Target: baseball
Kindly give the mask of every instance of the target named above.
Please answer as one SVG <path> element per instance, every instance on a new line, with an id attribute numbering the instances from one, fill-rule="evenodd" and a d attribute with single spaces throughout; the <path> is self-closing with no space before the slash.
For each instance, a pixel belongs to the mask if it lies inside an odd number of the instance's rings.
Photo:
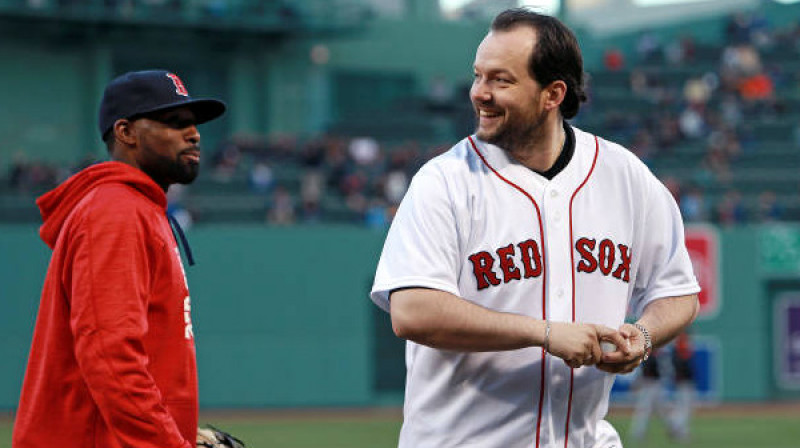
<path id="1" fill-rule="evenodd" d="M 617 347 L 614 343 L 607 341 L 602 341 L 600 345 L 601 345 L 601 349 L 603 353 L 609 353 L 617 351 Z"/>

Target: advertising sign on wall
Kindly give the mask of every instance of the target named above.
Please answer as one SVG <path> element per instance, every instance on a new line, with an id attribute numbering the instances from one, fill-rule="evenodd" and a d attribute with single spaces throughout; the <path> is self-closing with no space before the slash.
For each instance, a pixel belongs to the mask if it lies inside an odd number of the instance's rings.
<path id="1" fill-rule="evenodd" d="M 800 389 L 800 292 L 789 292 L 780 296 L 774 306 L 774 331 L 775 335 L 774 354 L 774 370 L 776 374 L 778 383 L 782 387 L 788 389 Z"/>
<path id="2" fill-rule="evenodd" d="M 685 234 L 686 246 L 693 265 L 695 275 L 701 287 L 701 291 L 698 296 L 700 305 L 699 318 L 705 318 L 714 317 L 720 310 L 720 297 L 719 290 L 721 284 L 719 262 L 719 247 L 717 234 L 714 228 L 707 226 L 687 226 Z"/>

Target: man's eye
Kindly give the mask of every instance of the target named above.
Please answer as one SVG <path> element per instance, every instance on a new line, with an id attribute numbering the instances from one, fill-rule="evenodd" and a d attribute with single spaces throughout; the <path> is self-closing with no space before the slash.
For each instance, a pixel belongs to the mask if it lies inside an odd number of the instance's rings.
<path id="1" fill-rule="evenodd" d="M 167 126 L 172 128 L 179 129 L 185 128 L 190 126 L 193 124 L 191 120 L 182 119 L 176 118 L 172 118 L 174 119 L 170 119 L 163 121 Z"/>

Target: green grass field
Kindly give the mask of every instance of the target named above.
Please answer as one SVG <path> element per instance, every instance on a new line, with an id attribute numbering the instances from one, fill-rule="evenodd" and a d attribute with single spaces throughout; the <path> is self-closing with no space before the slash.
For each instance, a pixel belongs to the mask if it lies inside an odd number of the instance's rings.
<path id="1" fill-rule="evenodd" d="M 246 442 L 249 448 L 378 448 L 395 447 L 401 419 L 393 415 L 355 415 L 351 413 L 321 415 L 313 414 L 306 415 L 295 413 L 287 417 L 271 412 L 262 416 L 251 414 L 238 417 L 230 416 L 220 417 L 212 423 L 238 436 Z M 754 412 L 750 415 L 711 413 L 702 413 L 694 418 L 692 424 L 692 441 L 683 445 L 677 445 L 667 439 L 665 431 L 659 421 L 654 421 L 650 428 L 647 439 L 641 443 L 624 440 L 631 419 L 627 415 L 613 414 L 610 419 L 621 434 L 626 448 L 646 447 L 651 448 L 683 446 L 697 448 L 795 448 L 800 446 L 800 414 L 776 415 L 772 412 L 766 413 Z M 11 423 L 8 419 L 0 420 L 0 448 L 10 448 Z"/>

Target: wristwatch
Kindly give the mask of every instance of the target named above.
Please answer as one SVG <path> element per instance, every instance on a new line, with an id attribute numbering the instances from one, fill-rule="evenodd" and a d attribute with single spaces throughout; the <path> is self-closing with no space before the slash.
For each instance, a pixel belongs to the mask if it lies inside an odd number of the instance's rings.
<path id="1" fill-rule="evenodd" d="M 647 361 L 652 351 L 652 341 L 648 330 L 642 325 L 638 323 L 634 323 L 633 326 L 637 328 L 643 335 L 645 340 L 644 351 L 644 356 L 642 362 Z"/>

